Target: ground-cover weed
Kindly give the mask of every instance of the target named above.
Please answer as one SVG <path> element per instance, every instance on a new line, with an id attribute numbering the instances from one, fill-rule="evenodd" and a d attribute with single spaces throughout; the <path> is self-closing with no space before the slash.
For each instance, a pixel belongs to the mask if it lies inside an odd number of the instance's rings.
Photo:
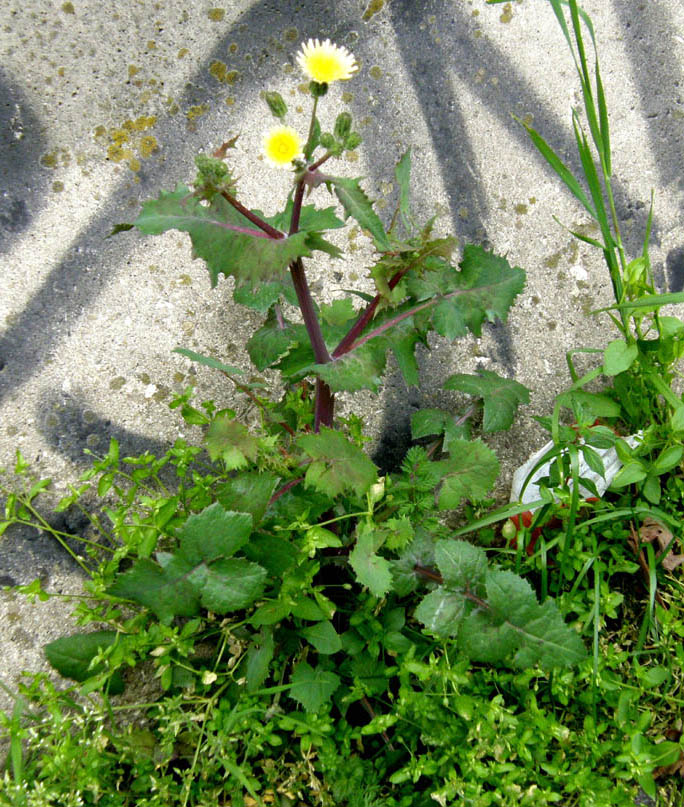
<path id="1" fill-rule="evenodd" d="M 597 721 L 603 695 L 600 669 L 612 644 L 624 648 L 621 682 L 612 731 L 639 728 L 632 743 L 634 752 L 643 752 L 646 733 L 660 741 L 654 748 L 665 757 L 658 767 L 637 777 L 644 790 L 655 798 L 656 782 L 669 774 L 682 775 L 680 686 L 682 654 L 673 635 L 684 636 L 679 599 L 681 585 L 672 575 L 677 542 L 681 537 L 681 510 L 684 404 L 675 387 L 681 376 L 679 363 L 684 350 L 684 321 L 661 312 L 665 305 L 684 302 L 683 293 L 658 294 L 648 256 L 653 207 L 652 201 L 640 254 L 632 258 L 626 254 L 615 201 L 609 119 L 592 21 L 575 0 L 548 0 L 572 55 L 580 82 L 584 108 L 572 112 L 572 123 L 582 174 L 576 177 L 538 131 L 521 120 L 536 148 L 596 225 L 600 238 L 573 231 L 574 236 L 602 252 L 616 302 L 598 313 L 609 316 L 619 335 L 604 348 L 582 347 L 567 354 L 572 386 L 558 398 L 552 416 L 538 419 L 551 432 L 552 449 L 536 463 L 538 468 L 551 461 L 548 475 L 538 480 L 542 497 L 520 532 L 521 520 L 509 524 L 506 531 L 515 548 L 512 569 L 535 568 L 542 596 L 553 592 L 593 636 L 593 711 Z M 597 489 L 588 472 L 606 477 L 603 451 L 612 450 L 621 466 L 605 494 Z M 574 366 L 577 355 L 598 357 L 600 363 L 581 375 Z M 664 803 L 673 804 L 679 786 L 670 780 L 669 796 L 663 793 Z M 591 382 L 604 381 L 599 391 Z"/>
<path id="2" fill-rule="evenodd" d="M 193 405 L 191 389 L 172 403 L 187 423 L 204 428 L 206 453 L 180 440 L 163 456 L 120 457 L 116 440 L 58 508 L 85 507 L 86 496 L 95 491 L 106 503 L 89 537 L 63 535 L 41 516 L 36 503 L 48 481 L 34 481 L 19 454 L 1 531 L 19 523 L 36 523 L 59 539 L 89 576 L 74 613 L 86 631 L 51 642 L 45 650 L 52 667 L 77 684 L 62 692 L 40 675 L 21 685 L 14 713 L 0 718 L 11 745 L 2 799 L 14 805 L 128 805 L 287 804 L 414 805 L 454 799 L 463 791 L 484 805 L 528 790 L 538 804 L 539 752 L 528 749 L 523 767 L 508 763 L 530 744 L 513 738 L 515 697 L 492 700 L 500 669 L 530 669 L 542 677 L 586 662 L 584 644 L 548 597 L 542 604 L 524 578 L 488 563 L 485 549 L 454 538 L 442 519 L 444 512 L 485 498 L 499 472 L 495 454 L 471 433 L 472 416 L 482 407 L 484 432 L 508 428 L 528 390 L 491 372 L 453 376 L 446 384 L 473 397 L 473 404 L 461 415 L 428 409 L 413 416 L 415 444 L 395 471 L 382 476 L 364 449 L 363 424 L 356 415 L 335 421 L 335 394 L 378 388 L 391 350 L 408 384 L 420 383 L 415 350 L 433 332 L 451 341 L 480 331 L 485 321 L 503 320 L 525 281 L 522 270 L 478 246 L 465 245 L 457 267 L 451 263 L 455 239 L 433 236 L 431 220 L 419 226 L 410 201 L 410 152 L 397 163 L 398 205 L 386 228 L 357 180 L 327 172 L 332 161 L 361 144 L 349 113 L 338 114 L 332 132 L 322 132 L 317 113 L 332 82 L 351 78 L 357 67 L 352 55 L 329 42 L 309 41 L 297 59 L 309 79 L 312 110 L 306 138 L 285 123 L 288 108 L 276 92 L 263 95 L 278 123 L 263 136 L 263 155 L 273 166 L 293 172 L 293 187 L 281 211 L 271 215 L 247 208 L 249 185 L 239 193 L 227 143 L 212 156 L 199 155 L 193 189 L 183 184 L 147 203 L 134 223 L 115 227 L 154 235 L 173 229 L 187 232 L 215 287 L 221 274 L 234 280 L 234 300 L 266 316 L 246 347 L 257 370 L 279 370 L 284 395 L 274 402 L 219 359 L 180 351 L 232 378 L 260 412 L 260 425 L 248 429 L 231 410 Z M 316 253 L 339 259 L 341 252 L 326 236 L 350 218 L 371 238 L 377 255 L 369 271 L 375 294 L 356 292 L 319 306 L 311 295 L 304 263 Z M 506 751 L 486 749 L 497 729 L 475 728 L 483 723 L 508 728 Z M 19 592 L 43 600 L 51 597 L 36 580 Z M 143 679 L 149 686 L 145 697 L 127 695 Z M 465 738 L 481 744 L 472 754 L 455 742 Z"/>

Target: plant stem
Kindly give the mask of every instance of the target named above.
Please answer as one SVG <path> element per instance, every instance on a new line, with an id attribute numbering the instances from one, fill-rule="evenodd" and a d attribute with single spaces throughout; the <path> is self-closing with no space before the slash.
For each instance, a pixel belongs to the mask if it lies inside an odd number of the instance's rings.
<path id="1" fill-rule="evenodd" d="M 222 191 L 221 194 L 233 207 L 256 226 L 273 239 L 280 239 L 286 237 L 283 233 L 272 226 L 244 206 L 234 197 L 225 191 Z"/>
<path id="2" fill-rule="evenodd" d="M 317 364 L 324 364 L 331 361 L 331 356 L 325 343 L 315 309 L 301 258 L 298 258 L 290 264 L 290 272 L 304 322 Z M 319 432 L 321 425 L 332 427 L 334 411 L 334 396 L 329 386 L 317 376 L 315 391 L 314 431 Z M 295 192 L 289 234 L 293 234 L 298 231 L 305 186 L 303 177 L 297 184 Z"/>

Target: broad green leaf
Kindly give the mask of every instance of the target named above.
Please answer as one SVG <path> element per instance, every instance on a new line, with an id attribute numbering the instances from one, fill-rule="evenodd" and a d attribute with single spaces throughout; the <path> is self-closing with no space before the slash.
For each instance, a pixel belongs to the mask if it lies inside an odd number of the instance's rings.
<path id="1" fill-rule="evenodd" d="M 235 476 L 217 491 L 217 500 L 227 510 L 251 514 L 255 525 L 263 519 L 279 478 L 270 472 L 253 472 L 244 472 Z"/>
<path id="2" fill-rule="evenodd" d="M 670 420 L 670 425 L 674 433 L 678 433 L 684 431 L 684 404 L 680 405 L 675 408 Z"/>
<path id="3" fill-rule="evenodd" d="M 558 403 L 571 409 L 588 420 L 598 418 L 610 418 L 619 417 L 621 413 L 620 405 L 606 395 L 588 392 L 584 390 L 570 390 L 560 394 L 557 398 Z"/>
<path id="4" fill-rule="evenodd" d="M 245 372 L 241 369 L 230 365 L 225 364 L 211 357 L 204 356 L 188 349 L 177 347 L 173 351 L 205 366 L 212 368 L 231 375 L 241 375 Z"/>
<path id="5" fill-rule="evenodd" d="M 326 177 L 326 181 L 332 184 L 336 195 L 344 209 L 346 218 L 353 217 L 362 229 L 368 231 L 371 235 L 377 250 L 386 253 L 391 250 L 391 244 L 385 230 L 382 222 L 373 209 L 372 203 L 360 186 L 358 179 L 354 179 L 338 177 Z"/>
<path id="6" fill-rule="evenodd" d="M 376 659 L 371 656 L 367 650 L 358 654 L 352 661 L 351 668 L 355 684 L 360 686 L 363 692 L 368 696 L 376 696 L 386 692 L 388 680 L 386 674 L 387 667 L 382 659 Z"/>
<path id="7" fill-rule="evenodd" d="M 450 443 L 450 458 L 435 463 L 442 473 L 443 483 L 439 493 L 438 505 L 440 509 L 456 509 L 465 498 L 475 501 L 484 499 L 495 483 L 499 470 L 499 464 L 494 452 L 479 440 L 469 441 L 460 440 Z"/>
<path id="8" fill-rule="evenodd" d="M 618 488 L 639 482 L 646 478 L 647 474 L 647 470 L 641 462 L 637 461 L 631 461 L 624 465 L 618 472 L 611 483 L 611 487 Z"/>
<path id="9" fill-rule="evenodd" d="M 291 611 L 289 604 L 277 600 L 268 602 L 256 609 L 249 619 L 250 623 L 255 626 L 269 626 L 279 623 L 289 615 Z"/>
<path id="10" fill-rule="evenodd" d="M 246 671 L 246 687 L 249 692 L 253 692 L 261 687 L 268 675 L 269 668 L 274 652 L 274 642 L 272 629 L 262 629 L 258 636 L 254 637 L 247 652 Z"/>
<path id="11" fill-rule="evenodd" d="M 622 338 L 609 343 L 604 352 L 604 363 L 603 367 L 605 375 L 613 376 L 625 371 L 632 365 L 637 358 L 638 354 L 638 348 L 636 344 L 627 344 Z"/>
<path id="12" fill-rule="evenodd" d="M 681 445 L 673 445 L 663 450 L 653 464 L 652 469 L 658 474 L 662 474 L 671 470 L 680 463 L 684 450 Z"/>
<path id="13" fill-rule="evenodd" d="M 304 620 L 317 622 L 327 618 L 326 614 L 315 600 L 305 597 L 297 602 L 292 608 L 291 612 L 293 616 Z"/>
<path id="14" fill-rule="evenodd" d="M 211 459 L 215 461 L 220 458 L 224 461 L 228 470 L 236 470 L 256 460 L 258 441 L 249 432 L 247 427 L 227 415 L 218 415 L 209 426 L 206 436 L 207 449 Z"/>
<path id="15" fill-rule="evenodd" d="M 392 589 L 398 596 L 403 597 L 407 596 L 415 591 L 421 582 L 416 572 L 416 567 L 431 568 L 434 564 L 434 554 L 435 540 L 431 533 L 419 526 L 414 539 L 398 559 L 390 562 L 393 581 Z"/>
<path id="16" fill-rule="evenodd" d="M 255 332 L 247 342 L 247 348 L 251 361 L 260 372 L 269 367 L 289 352 L 291 348 L 304 342 L 307 338 L 304 326 L 286 322 L 282 328 L 273 311 L 270 311 L 263 326 Z"/>
<path id="17" fill-rule="evenodd" d="M 435 546 L 435 562 L 442 576 L 445 586 L 454 589 L 467 589 L 476 594 L 483 594 L 483 587 L 487 570 L 487 560 L 485 551 L 481 548 L 462 540 L 452 540 L 448 539 L 438 541 Z"/>
<path id="18" fill-rule="evenodd" d="M 342 433 L 322 426 L 319 434 L 303 435 L 297 442 L 300 448 L 313 459 L 306 472 L 306 484 L 315 488 L 333 498 L 345 492 L 351 491 L 361 497 L 377 479 L 377 469 L 365 452 L 346 438 Z"/>
<path id="19" fill-rule="evenodd" d="M 252 530 L 253 520 L 249 513 L 227 512 L 219 502 L 214 502 L 198 514 L 194 514 L 189 517 L 179 532 L 181 554 L 192 564 L 197 564 L 203 561 L 210 564 L 214 559 L 230 557 L 246 543 Z"/>
<path id="20" fill-rule="evenodd" d="M 411 418 L 411 434 L 413 439 L 416 440 L 429 436 L 442 434 L 446 424 L 452 417 L 446 412 L 438 409 L 421 409 L 414 413 Z"/>
<path id="21" fill-rule="evenodd" d="M 57 670 L 62 676 L 81 682 L 101 672 L 102 668 L 89 669 L 91 661 L 100 651 L 114 643 L 117 639 L 118 631 L 108 630 L 101 630 L 85 634 L 80 633 L 62 637 L 45 645 L 44 650 L 47 659 L 53 668 Z M 116 671 L 109 680 L 109 693 L 113 695 L 122 693 L 124 687 L 124 683 L 120 673 Z"/>
<path id="22" fill-rule="evenodd" d="M 316 713 L 322 705 L 329 701 L 332 695 L 340 685 L 340 679 L 336 674 L 318 667 L 314 669 L 308 663 L 303 661 L 297 665 L 290 678 L 291 688 L 289 693 L 292 698 L 303 706 L 307 713 Z"/>
<path id="23" fill-rule="evenodd" d="M 212 287 L 216 286 L 220 274 L 235 277 L 238 282 L 255 284 L 261 281 L 275 279 L 283 274 L 291 262 L 299 257 L 311 255 L 306 242 L 308 234 L 304 231 L 278 239 L 269 237 L 233 208 L 223 197 L 216 195 L 209 206 L 203 206 L 187 187 L 179 184 L 174 192 L 162 192 L 158 199 L 146 202 L 134 224 L 144 234 L 159 234 L 174 229 L 186 232 L 190 235 L 195 255 L 204 260 L 210 273 Z"/>
<path id="24" fill-rule="evenodd" d="M 379 598 L 388 593 L 392 584 L 391 564 L 387 559 L 377 554 L 376 551 L 384 540 L 384 536 L 381 531 L 374 530 L 371 525 L 361 524 L 357 531 L 357 538 L 355 546 L 349 556 L 349 562 L 356 575 L 357 581 L 362 585 L 366 586 L 373 595 Z"/>
<path id="25" fill-rule="evenodd" d="M 300 212 L 299 231 L 324 231 L 344 227 L 344 222 L 339 219 L 336 214 L 336 208 L 332 206 L 325 208 L 317 208 L 313 205 L 302 205 Z M 294 204 L 291 194 L 284 211 L 272 217 L 266 218 L 266 221 L 276 228 L 284 232 L 289 231 Z"/>
<path id="26" fill-rule="evenodd" d="M 492 432 L 505 430 L 511 427 L 518 405 L 529 403 L 529 390 L 515 380 L 503 378 L 491 371 L 485 370 L 478 370 L 479 375 L 457 374 L 450 376 L 444 384 L 444 389 L 454 389 L 482 399 L 484 409 L 483 426 L 484 432 Z"/>
<path id="27" fill-rule="evenodd" d="M 329 655 L 338 652 L 342 647 L 342 643 L 339 635 L 330 621 L 324 620 L 306 628 L 300 629 L 299 633 L 320 653 L 324 655 Z"/>
<path id="28" fill-rule="evenodd" d="M 195 587 L 188 581 L 187 576 L 192 569 L 190 564 L 182 560 L 163 568 L 147 558 L 136 561 L 133 567 L 115 580 L 114 584 L 107 589 L 107 593 L 114 596 L 133 600 L 150 609 L 163 624 L 169 624 L 175 616 L 194 616 L 200 611 L 200 599 Z"/>
<path id="29" fill-rule="evenodd" d="M 586 651 L 578 634 L 564 622 L 560 613 L 552 600 L 548 599 L 539 607 L 538 617 L 522 626 L 523 642 L 513 661 L 516 667 L 527 669 L 537 664 L 547 669 L 555 667 L 568 667 L 579 663 L 586 655 Z M 508 620 L 515 623 L 516 617 L 512 614 Z"/>
<path id="30" fill-rule="evenodd" d="M 422 599 L 415 612 L 415 618 L 425 625 L 428 631 L 440 637 L 455 637 L 458 633 L 461 622 L 466 613 L 466 601 L 460 592 L 454 592 L 441 585 Z"/>
<path id="31" fill-rule="evenodd" d="M 208 565 L 204 564 L 195 568 L 188 576 L 189 581 L 195 586 L 199 593 L 202 606 L 208 610 L 220 615 L 248 607 L 263 594 L 267 574 L 264 568 L 243 558 L 229 558 L 216 561 Z"/>
<path id="32" fill-rule="evenodd" d="M 398 338 L 394 338 L 396 334 L 390 331 L 391 348 L 393 352 L 401 373 L 407 386 L 412 386 L 416 387 L 420 386 L 419 366 L 415 354 L 415 348 L 418 343 L 423 341 L 419 334 L 414 332 L 410 332 Z"/>

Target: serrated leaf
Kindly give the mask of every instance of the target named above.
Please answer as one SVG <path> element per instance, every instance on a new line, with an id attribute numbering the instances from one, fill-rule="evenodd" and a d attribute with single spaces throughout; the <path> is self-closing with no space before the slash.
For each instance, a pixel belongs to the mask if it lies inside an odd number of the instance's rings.
<path id="1" fill-rule="evenodd" d="M 381 384 L 386 362 L 386 345 L 376 340 L 372 340 L 325 364 L 316 364 L 313 368 L 321 379 L 326 382 L 333 392 L 345 391 L 352 392 L 366 389 L 377 391 Z"/>
<path id="2" fill-rule="evenodd" d="M 177 347 L 172 351 L 188 358 L 193 361 L 208 367 L 221 371 L 230 375 L 241 375 L 245 372 L 241 369 L 230 365 L 227 365 L 214 358 L 205 356 L 188 349 Z"/>
<path id="3" fill-rule="evenodd" d="M 511 305 L 524 286 L 525 274 L 519 267 L 513 267 L 503 258 L 474 245 L 466 245 L 459 274 L 442 269 L 439 285 L 444 289 L 445 281 L 450 283 L 449 291 L 442 291 L 443 297 L 435 306 L 432 321 L 437 332 L 451 340 L 465 335 L 468 329 L 476 336 L 480 337 L 482 324 L 486 320 L 493 322 L 498 319 L 505 323 Z"/>
<path id="4" fill-rule="evenodd" d="M 491 371 L 485 370 L 479 370 L 478 375 L 462 374 L 456 374 L 449 377 L 444 385 L 444 389 L 454 389 L 482 399 L 484 409 L 483 428 L 485 432 L 492 432 L 505 430 L 511 427 L 518 405 L 529 403 L 529 390 L 515 380 L 503 378 Z"/>
<path id="5" fill-rule="evenodd" d="M 234 470 L 243 467 L 256 459 L 258 442 L 249 432 L 247 427 L 227 415 L 218 415 L 212 422 L 207 430 L 206 439 L 208 453 L 213 461 L 222 458 L 228 470 Z"/>
<path id="6" fill-rule="evenodd" d="M 464 499 L 476 501 L 483 499 L 494 485 L 499 471 L 499 464 L 494 452 L 479 440 L 469 441 L 460 440 L 450 443 L 450 457 L 435 464 L 442 473 L 443 483 L 439 494 L 438 505 L 440 509 L 453 509 L 459 506 Z"/>
<path id="7" fill-rule="evenodd" d="M 80 633 L 62 637 L 45 645 L 43 649 L 50 665 L 63 676 L 81 682 L 101 672 L 102 668 L 89 669 L 92 659 L 102 650 L 116 641 L 118 633 L 112 630 L 101 630 L 85 634 Z M 113 695 L 120 694 L 124 688 L 124 683 L 120 673 L 116 671 L 109 680 L 109 693 Z"/>
<path id="8" fill-rule="evenodd" d="M 255 525 L 261 521 L 266 511 L 273 492 L 278 481 L 278 477 L 268 472 L 256 472 L 244 472 L 234 477 L 217 491 L 217 499 L 226 510 L 251 514 Z"/>
<path id="9" fill-rule="evenodd" d="M 148 559 L 142 559 L 137 561 L 129 571 L 123 573 L 106 591 L 110 595 L 133 600 L 150 609 L 163 624 L 169 624 L 175 616 L 194 616 L 200 611 L 200 598 L 194 587 L 187 578 L 188 573 L 192 570 L 192 566 L 185 560 L 177 559 L 163 568 Z"/>
<path id="10" fill-rule="evenodd" d="M 426 437 L 436 435 L 440 435 L 444 432 L 445 425 L 450 419 L 450 415 L 445 411 L 437 409 L 421 409 L 414 413 L 411 418 L 411 429 L 412 439 L 417 440 Z"/>
<path id="11" fill-rule="evenodd" d="M 625 371 L 633 364 L 638 355 L 638 349 L 636 344 L 627 344 L 623 339 L 618 339 L 608 344 L 604 352 L 604 363 L 603 370 L 606 375 L 613 376 Z"/>
<path id="12" fill-rule="evenodd" d="M 424 528 L 418 527 L 414 539 L 404 552 L 399 559 L 390 562 L 393 581 L 392 589 L 399 597 L 404 597 L 414 592 L 419 585 L 420 579 L 416 571 L 416 567 L 430 568 L 434 563 L 434 553 L 435 541 L 433 536 Z"/>
<path id="13" fill-rule="evenodd" d="M 263 282 L 254 288 L 251 283 L 236 286 L 233 293 L 233 298 L 235 302 L 262 313 L 266 312 L 283 297 L 289 304 L 297 305 L 297 299 L 290 275 L 286 275 L 283 279 L 278 281 Z"/>
<path id="14" fill-rule="evenodd" d="M 423 623 L 428 631 L 440 637 L 455 637 L 458 633 L 461 622 L 466 613 L 466 602 L 461 593 L 452 591 L 441 585 L 440 587 L 426 595 L 419 604 L 415 612 L 416 619 Z"/>
<path id="15" fill-rule="evenodd" d="M 220 615 L 248 607 L 252 604 L 263 594 L 267 574 L 264 568 L 243 558 L 228 558 L 215 561 L 209 565 L 203 564 L 195 568 L 188 576 L 189 581 L 196 587 L 201 599 L 201 606 Z"/>
<path id="16" fill-rule="evenodd" d="M 391 250 L 391 245 L 382 222 L 373 209 L 372 203 L 360 186 L 358 179 L 354 179 L 338 177 L 326 177 L 326 182 L 332 184 L 336 195 L 343 207 L 347 218 L 351 217 L 355 219 L 362 229 L 369 232 L 377 249 L 382 252 L 387 252 Z"/>
<path id="17" fill-rule="evenodd" d="M 317 231 L 324 231 L 344 227 L 344 222 L 337 217 L 335 207 L 318 208 L 314 205 L 302 205 L 299 220 L 299 230 L 308 232 Z M 291 195 L 284 211 L 265 220 L 276 228 L 284 232 L 289 230 L 294 204 Z"/>
<path id="18" fill-rule="evenodd" d="M 423 341 L 418 333 L 410 332 L 394 340 L 394 332 L 391 336 L 391 348 L 405 382 L 407 386 L 414 386 L 418 387 L 420 384 L 419 365 L 415 355 L 415 349 L 417 344 Z"/>
<path id="19" fill-rule="evenodd" d="M 247 652 L 246 671 L 246 687 L 248 692 L 253 692 L 261 687 L 268 675 L 269 667 L 273 657 L 274 651 L 274 643 L 272 629 L 263 629 L 258 636 L 254 638 Z"/>
<path id="20" fill-rule="evenodd" d="M 214 502 L 198 514 L 191 515 L 180 530 L 180 553 L 192 564 L 197 564 L 203 561 L 209 563 L 219 558 L 227 558 L 231 556 L 246 543 L 252 530 L 252 517 L 249 513 L 227 512 L 219 502 Z"/>
<path id="21" fill-rule="evenodd" d="M 247 348 L 251 361 L 260 372 L 271 366 L 285 355 L 294 347 L 304 342 L 307 338 L 304 326 L 286 322 L 284 327 L 281 326 L 273 311 L 271 309 L 263 326 L 256 331 L 247 342 Z"/>
<path id="22" fill-rule="evenodd" d="M 159 234 L 174 229 L 186 232 L 190 235 L 195 255 L 204 260 L 210 273 L 212 287 L 216 286 L 220 274 L 235 277 L 239 283 L 255 283 L 265 280 L 272 280 L 283 274 L 291 262 L 297 258 L 311 255 L 310 248 L 306 245 L 307 233 L 303 231 L 278 239 L 271 238 L 259 230 L 219 195 L 214 196 L 209 206 L 203 206 L 186 186 L 179 184 L 174 192 L 162 192 L 158 199 L 146 202 L 134 224 L 144 234 Z"/>
<path id="23" fill-rule="evenodd" d="M 391 563 L 385 558 L 375 553 L 384 539 L 382 532 L 374 530 L 370 525 L 361 525 L 357 532 L 357 538 L 355 546 L 349 556 L 349 562 L 356 575 L 357 581 L 362 585 L 366 586 L 373 595 L 380 598 L 387 594 L 392 585 Z"/>
<path id="24" fill-rule="evenodd" d="M 584 390 L 569 390 L 559 395 L 556 400 L 562 405 L 571 409 L 588 420 L 599 418 L 610 418 L 619 417 L 621 413 L 620 405 L 606 395 L 588 392 Z"/>
<path id="25" fill-rule="evenodd" d="M 300 448 L 313 459 L 306 472 L 306 484 L 315 488 L 333 498 L 344 492 L 352 491 L 361 497 L 377 479 L 377 469 L 365 452 L 346 438 L 342 433 L 322 426 L 319 434 L 303 435 L 297 442 Z"/>
<path id="26" fill-rule="evenodd" d="M 289 696 L 302 705 L 308 713 L 316 713 L 322 705 L 329 701 L 332 695 L 340 685 L 340 679 L 336 674 L 318 667 L 314 669 L 306 662 L 300 662 L 292 673 L 290 680 L 291 687 Z"/>
<path id="27" fill-rule="evenodd" d="M 483 549 L 465 541 L 444 539 L 437 542 L 434 549 L 435 562 L 442 576 L 445 586 L 458 589 L 467 589 L 476 594 L 483 594 L 482 588 L 488 568 L 486 554 Z"/>
<path id="28" fill-rule="evenodd" d="M 330 621 L 324 620 L 306 628 L 300 629 L 299 633 L 320 653 L 324 655 L 331 655 L 342 649 L 342 643 L 340 637 Z"/>

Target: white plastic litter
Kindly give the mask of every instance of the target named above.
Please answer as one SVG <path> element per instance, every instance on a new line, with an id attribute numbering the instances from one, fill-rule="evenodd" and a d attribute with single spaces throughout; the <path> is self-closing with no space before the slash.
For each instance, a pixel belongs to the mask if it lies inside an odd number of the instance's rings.
<path id="1" fill-rule="evenodd" d="M 540 478 L 548 476 L 550 472 L 550 462 L 545 463 L 536 471 L 523 491 L 523 486 L 532 469 L 541 458 L 553 448 L 554 444 L 551 440 L 528 459 L 525 464 L 518 468 L 513 476 L 510 501 L 526 504 L 541 500 L 540 488 L 536 483 Z M 593 481 L 601 497 L 622 466 L 614 447 L 607 449 L 594 449 L 602 458 L 605 470 L 605 478 L 590 469 L 580 453 L 579 475 Z M 633 448 L 641 441 L 643 434 L 639 433 L 622 439 Z M 580 485 L 580 493 L 586 497 L 595 495 Z"/>

